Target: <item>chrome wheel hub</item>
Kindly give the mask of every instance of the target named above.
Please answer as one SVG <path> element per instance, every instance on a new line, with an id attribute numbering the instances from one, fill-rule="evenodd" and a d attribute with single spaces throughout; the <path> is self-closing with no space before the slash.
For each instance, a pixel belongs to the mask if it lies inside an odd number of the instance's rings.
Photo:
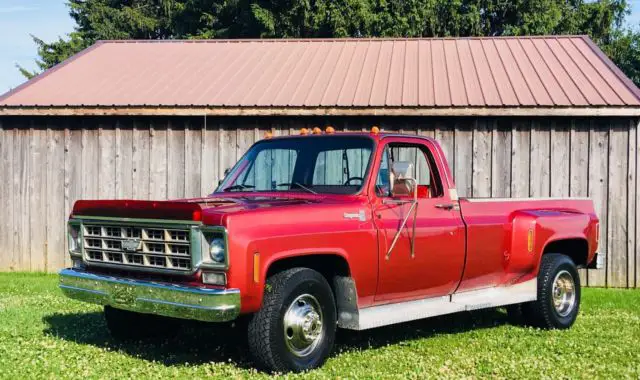
<path id="1" fill-rule="evenodd" d="M 556 311 L 561 317 L 565 317 L 573 311 L 576 301 L 576 294 L 575 283 L 572 275 L 568 271 L 564 270 L 557 274 L 553 282 L 552 295 L 554 307 Z"/>
<path id="2" fill-rule="evenodd" d="M 319 303 L 315 297 L 309 294 L 303 294 L 296 298 L 291 304 L 285 313 L 283 321 L 285 342 L 287 347 L 290 352 L 299 357 L 303 357 L 309 355 L 318 345 L 321 341 L 323 336 L 323 317 L 321 308 Z"/>

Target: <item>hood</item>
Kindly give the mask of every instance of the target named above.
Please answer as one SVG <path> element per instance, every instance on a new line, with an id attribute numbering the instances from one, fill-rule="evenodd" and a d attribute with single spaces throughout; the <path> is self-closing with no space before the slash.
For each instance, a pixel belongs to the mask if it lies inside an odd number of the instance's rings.
<path id="1" fill-rule="evenodd" d="M 253 210 L 260 210 L 299 206 L 327 202 L 334 203 L 340 198 L 353 198 L 349 196 L 327 196 L 314 194 L 280 193 L 246 194 L 239 193 L 228 196 L 212 196 L 203 198 L 185 199 L 173 201 L 110 200 L 83 200 L 75 202 L 72 215 L 150 219 L 185 220 L 202 221 L 206 224 L 217 225 L 223 225 L 225 216 L 232 214 L 249 212 Z"/>

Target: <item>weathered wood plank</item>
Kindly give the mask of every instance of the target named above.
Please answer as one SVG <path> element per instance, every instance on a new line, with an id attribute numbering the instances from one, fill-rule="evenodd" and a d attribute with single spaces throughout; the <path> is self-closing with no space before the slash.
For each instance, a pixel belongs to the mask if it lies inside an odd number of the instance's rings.
<path id="1" fill-rule="evenodd" d="M 601 231 L 598 252 L 602 255 L 608 256 L 609 225 L 608 214 L 608 175 L 609 157 L 608 153 L 609 141 L 609 126 L 607 120 L 600 120 L 591 123 L 589 142 L 589 196 L 594 202 L 595 209 L 600 221 L 600 229 Z M 588 277 L 588 283 L 592 286 L 606 286 L 606 268 L 599 270 L 589 270 Z"/>
<path id="2" fill-rule="evenodd" d="M 14 172 L 14 168 L 18 165 L 14 161 L 13 157 L 14 151 L 14 130 L 7 128 L 0 119 L 0 179 L 2 184 L 0 187 L 0 271 L 7 270 L 13 270 L 15 266 L 13 262 L 14 238 L 14 205 L 16 198 L 19 194 L 13 192 Z"/>
<path id="3" fill-rule="evenodd" d="M 250 128 L 242 127 L 237 130 L 236 158 L 240 159 L 253 144 L 255 140 L 254 139 L 254 128 Z M 287 128 L 286 133 L 288 136 L 289 132 Z"/>
<path id="4" fill-rule="evenodd" d="M 472 171 L 473 139 L 473 130 L 475 126 L 475 123 L 467 121 L 462 121 L 457 123 L 455 128 L 454 159 L 455 163 L 454 176 L 458 193 L 460 197 L 472 196 Z"/>
<path id="5" fill-rule="evenodd" d="M 167 195 L 168 199 L 175 199 L 184 198 L 185 180 L 185 130 L 182 122 L 172 119 L 169 123 L 167 130 Z"/>
<path id="6" fill-rule="evenodd" d="M 570 175 L 566 176 L 570 179 L 569 186 L 569 197 L 584 197 L 588 196 L 589 175 L 589 134 L 590 124 L 589 120 L 583 119 L 578 119 L 571 123 L 572 127 L 570 133 L 570 149 L 566 149 L 570 157 Z M 588 285 L 588 275 L 586 269 L 579 269 L 582 284 Z"/>
<path id="7" fill-rule="evenodd" d="M 530 135 L 531 123 L 526 121 L 515 121 L 512 135 L 511 190 L 511 197 L 517 198 L 528 197 L 530 193 Z"/>
<path id="8" fill-rule="evenodd" d="M 626 286 L 628 268 L 627 267 L 627 195 L 628 149 L 629 133 L 628 124 L 624 123 L 619 120 L 612 120 L 609 131 L 609 152 L 610 156 L 608 176 L 609 180 L 608 193 L 608 233 L 609 237 L 608 244 L 607 267 L 607 286 L 620 287 Z"/>
<path id="9" fill-rule="evenodd" d="M 74 123 L 70 123 L 65 129 L 64 169 L 65 173 L 64 187 L 65 209 L 64 213 L 61 217 L 63 222 L 66 223 L 67 216 L 71 213 L 74 203 L 78 200 L 82 198 L 82 130 Z M 67 254 L 68 250 L 67 240 L 64 238 L 65 246 L 65 266 L 70 266 L 70 256 Z"/>
<path id="10" fill-rule="evenodd" d="M 150 148 L 150 133 L 149 124 L 147 120 L 141 121 L 133 121 L 132 137 L 133 141 L 132 148 L 132 182 L 133 184 L 132 195 L 134 199 L 150 199 L 150 174 L 151 169 L 150 164 L 151 153 Z"/>
<path id="11" fill-rule="evenodd" d="M 205 196 L 211 193 L 217 188 L 219 180 L 221 180 L 222 176 L 219 170 L 220 166 L 219 161 L 219 132 L 218 127 L 205 120 L 202 127 L 203 138 L 202 143 L 201 186 L 200 192 L 201 196 Z"/>
<path id="12" fill-rule="evenodd" d="M 201 193 L 201 172 L 202 150 L 202 129 L 198 126 L 194 126 L 190 119 L 185 125 L 185 167 L 184 174 L 185 178 L 184 182 L 185 186 L 184 192 L 186 197 L 198 197 Z"/>
<path id="13" fill-rule="evenodd" d="M 448 163 L 452 176 L 455 172 L 454 144 L 455 135 L 453 127 L 446 124 L 442 121 L 438 120 L 435 125 L 435 138 L 439 143 L 444 153 L 446 159 Z"/>
<path id="14" fill-rule="evenodd" d="M 218 149 L 219 171 L 221 179 L 224 175 L 225 170 L 231 169 L 237 160 L 237 150 L 236 146 L 237 142 L 237 132 L 233 125 L 227 125 L 220 125 L 219 130 L 219 144 Z"/>
<path id="15" fill-rule="evenodd" d="M 29 229 L 28 234 L 30 242 L 30 264 L 29 269 L 35 271 L 45 271 L 47 267 L 47 250 L 46 219 L 47 201 L 48 197 L 46 176 L 47 166 L 47 131 L 41 126 L 34 123 L 30 129 L 30 137 L 29 178 L 28 182 L 30 198 Z"/>
<path id="16" fill-rule="evenodd" d="M 491 197 L 511 197 L 511 186 L 512 138 L 512 131 L 511 124 L 500 120 L 493 122 L 492 135 L 492 150 Z"/>
<path id="17" fill-rule="evenodd" d="M 103 125 L 101 124 L 98 130 L 98 142 L 99 152 L 98 156 L 99 162 L 98 181 L 99 179 L 98 197 L 101 199 L 114 199 L 116 195 L 116 140 L 115 129 L 110 125 Z"/>
<path id="18" fill-rule="evenodd" d="M 99 163 L 98 132 L 97 128 L 89 123 L 85 122 L 82 127 L 82 174 L 82 199 L 98 199 L 98 194 L 99 180 L 98 176 L 99 170 Z"/>
<path id="19" fill-rule="evenodd" d="M 15 203 L 13 204 L 14 226 L 14 244 L 12 264 L 12 269 L 17 270 L 30 270 L 30 241 L 31 237 L 30 230 L 30 219 L 31 209 L 30 205 L 29 168 L 31 152 L 30 136 L 30 132 L 27 125 L 23 124 L 17 124 L 14 130 L 14 146 L 13 157 L 15 166 L 14 173 L 13 191 Z"/>
<path id="20" fill-rule="evenodd" d="M 570 135 L 571 143 L 570 156 L 571 165 L 570 170 L 570 186 L 569 195 L 572 197 L 583 197 L 588 195 L 588 183 L 589 139 L 589 128 L 590 124 L 588 120 L 578 120 L 574 123 Z"/>
<path id="21" fill-rule="evenodd" d="M 636 199 L 637 196 L 636 191 L 637 155 L 637 130 L 635 122 L 631 119 L 626 121 L 629 127 L 629 138 L 627 146 L 628 150 L 627 194 L 627 272 L 627 287 L 635 288 L 635 277 L 636 255 L 635 249 L 637 236 L 636 233 L 636 210 L 637 206 Z"/>
<path id="22" fill-rule="evenodd" d="M 115 168 L 116 170 L 116 182 L 115 191 L 117 199 L 129 199 L 133 197 L 133 146 L 134 142 L 133 137 L 133 131 L 130 125 L 126 124 L 126 121 L 118 121 L 115 132 L 116 144 L 115 150 L 116 154 Z"/>
<path id="23" fill-rule="evenodd" d="M 551 127 L 551 135 L 550 160 L 551 164 L 550 171 L 550 196 L 555 197 L 569 197 L 570 172 L 570 168 L 575 162 L 571 160 L 571 133 L 570 123 L 565 119 L 557 119 L 552 122 Z M 588 130 L 586 130 L 587 138 L 587 144 L 584 145 L 585 153 L 584 158 L 588 157 Z M 588 167 L 585 161 L 581 170 L 588 174 Z M 585 192 L 586 197 L 587 183 L 586 179 L 583 184 Z"/>
<path id="24" fill-rule="evenodd" d="M 492 134 L 491 121 L 483 120 L 479 120 L 473 134 L 472 180 L 472 192 L 471 196 L 476 197 L 491 197 L 492 191 Z"/>
<path id="25" fill-rule="evenodd" d="M 640 119 L 633 119 L 631 122 L 633 123 L 636 130 L 636 142 L 635 146 L 636 156 L 635 191 L 635 203 L 636 207 L 635 212 L 635 245 L 634 249 L 635 265 L 635 275 L 634 288 L 640 288 L 640 186 L 640 182 L 638 179 L 638 172 L 640 169 L 640 137 L 638 131 L 640 127 Z"/>
<path id="26" fill-rule="evenodd" d="M 166 126 L 161 125 L 157 122 L 153 122 L 150 127 L 150 180 L 149 195 L 150 199 L 159 200 L 166 200 L 168 195 L 167 182 L 167 131 Z"/>
<path id="27" fill-rule="evenodd" d="M 46 197 L 46 243 L 47 249 L 46 272 L 54 272 L 64 267 L 66 254 L 65 247 L 66 229 L 66 225 L 61 215 L 64 215 L 65 209 L 65 203 L 64 180 L 65 176 L 64 153 L 64 146 L 65 138 L 64 129 L 57 125 L 48 125 L 47 131 L 47 138 L 48 142 L 47 146 Z"/>
<path id="28" fill-rule="evenodd" d="M 534 120 L 532 126 L 530 140 L 530 148 L 531 152 L 530 159 L 530 177 L 529 181 L 530 185 L 529 195 L 533 197 L 548 197 L 550 193 L 550 126 L 548 121 L 544 121 Z"/>

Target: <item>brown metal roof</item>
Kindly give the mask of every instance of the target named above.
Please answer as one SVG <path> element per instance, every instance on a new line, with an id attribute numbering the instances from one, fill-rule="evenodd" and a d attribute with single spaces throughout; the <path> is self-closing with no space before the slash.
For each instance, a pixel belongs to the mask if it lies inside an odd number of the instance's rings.
<path id="1" fill-rule="evenodd" d="M 100 42 L 12 91 L 0 97 L 0 108 L 23 107 L 206 107 L 302 109 L 315 108 L 478 108 L 633 107 L 640 107 L 640 91 L 586 36 L 550 36 L 543 37 L 462 38 L 450 39 L 353 39 L 305 40 L 108 41 Z"/>

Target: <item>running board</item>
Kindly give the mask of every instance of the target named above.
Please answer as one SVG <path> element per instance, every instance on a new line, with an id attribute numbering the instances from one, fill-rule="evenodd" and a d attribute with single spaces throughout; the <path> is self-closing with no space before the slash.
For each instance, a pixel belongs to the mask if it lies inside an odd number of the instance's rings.
<path id="1" fill-rule="evenodd" d="M 363 330 L 415 320 L 466 311 L 496 307 L 532 301 L 537 300 L 537 278 L 525 282 L 509 286 L 503 286 L 458 293 L 448 296 L 416 300 L 370 307 L 358 310 L 357 323 L 342 327 L 358 330 Z"/>

